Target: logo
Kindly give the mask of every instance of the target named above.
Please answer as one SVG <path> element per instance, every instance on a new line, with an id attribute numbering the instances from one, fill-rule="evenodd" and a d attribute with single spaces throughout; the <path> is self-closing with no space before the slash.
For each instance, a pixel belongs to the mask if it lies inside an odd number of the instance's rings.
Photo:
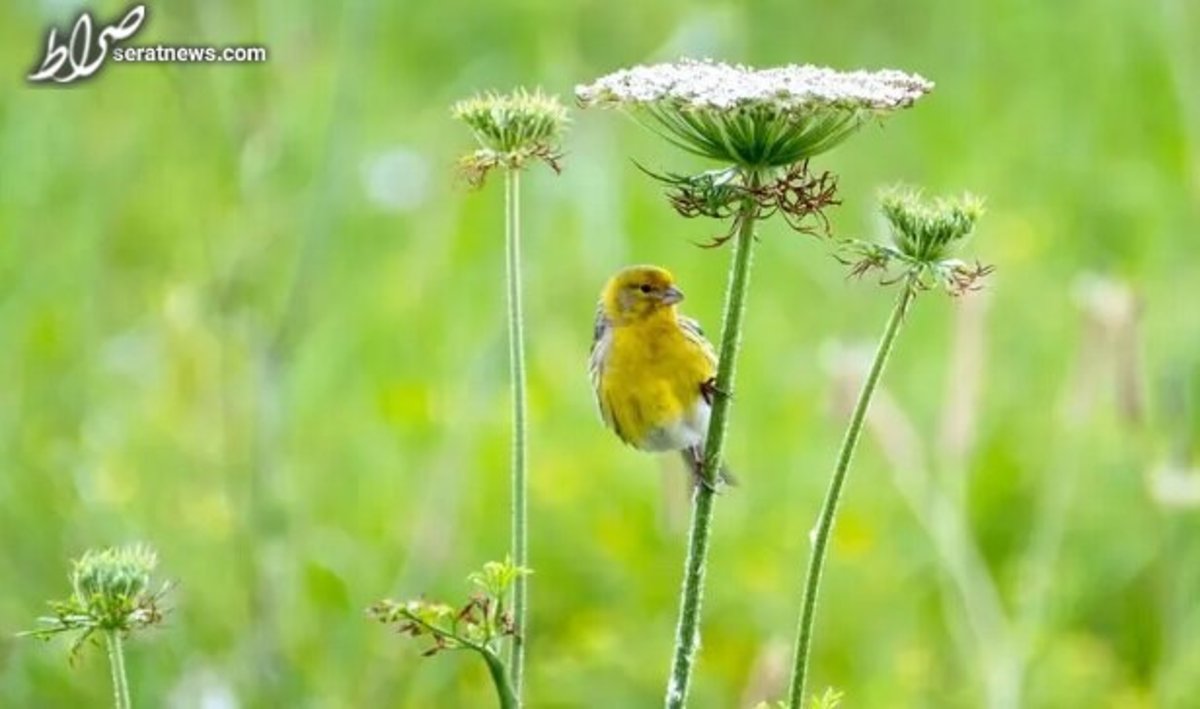
<path id="1" fill-rule="evenodd" d="M 92 76 L 100 69 L 116 44 L 133 36 L 141 27 L 146 17 L 146 5 L 135 5 L 127 11 L 120 20 L 104 27 L 96 34 L 91 14 L 85 11 L 77 18 L 67 40 L 60 44 L 57 29 L 51 28 L 48 33 L 45 55 L 37 69 L 27 77 L 30 82 L 53 82 L 64 84 Z"/>
<path id="2" fill-rule="evenodd" d="M 45 53 L 39 66 L 26 77 L 32 83 L 67 84 L 90 77 L 98 72 L 106 62 L 132 63 L 207 64 L 215 63 L 236 64 L 265 63 L 268 59 L 267 49 L 260 45 L 233 45 L 219 46 L 197 45 L 172 45 L 120 46 L 125 41 L 132 37 L 142 28 L 147 16 L 146 5 L 132 5 L 118 20 L 104 26 L 96 26 L 89 12 L 83 12 L 77 17 L 69 34 L 63 40 L 55 27 L 48 31 Z"/>

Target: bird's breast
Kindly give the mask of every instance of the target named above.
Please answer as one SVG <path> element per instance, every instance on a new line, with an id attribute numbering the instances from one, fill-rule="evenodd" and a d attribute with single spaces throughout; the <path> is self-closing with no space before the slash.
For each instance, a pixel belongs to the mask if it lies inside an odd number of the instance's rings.
<path id="1" fill-rule="evenodd" d="M 708 407 L 701 395 L 701 384 L 712 376 L 712 365 L 704 354 L 673 322 L 661 326 L 653 325 L 615 327 L 604 365 L 600 387 L 601 407 L 610 423 L 629 443 L 646 450 L 674 450 L 695 445 L 700 441 L 706 428 Z"/>

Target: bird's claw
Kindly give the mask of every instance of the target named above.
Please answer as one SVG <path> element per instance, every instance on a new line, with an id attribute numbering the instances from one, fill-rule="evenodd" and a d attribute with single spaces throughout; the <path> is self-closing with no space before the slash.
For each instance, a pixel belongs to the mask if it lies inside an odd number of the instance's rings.
<path id="1" fill-rule="evenodd" d="M 700 389 L 701 393 L 707 403 L 712 404 L 716 396 L 719 395 L 724 398 L 731 398 L 731 393 L 717 386 L 715 377 L 711 377 L 700 384 Z"/>
<path id="2" fill-rule="evenodd" d="M 685 450 L 685 458 L 688 464 L 687 466 L 692 478 L 693 488 L 693 492 L 702 486 L 714 493 L 718 493 L 718 485 L 707 478 L 703 473 L 704 465 L 703 456 L 699 450 L 693 447 Z"/>
<path id="3" fill-rule="evenodd" d="M 701 487 L 705 488 L 710 492 L 715 494 L 719 493 L 718 484 L 708 480 L 701 471 L 694 469 L 692 473 L 693 492 Z"/>

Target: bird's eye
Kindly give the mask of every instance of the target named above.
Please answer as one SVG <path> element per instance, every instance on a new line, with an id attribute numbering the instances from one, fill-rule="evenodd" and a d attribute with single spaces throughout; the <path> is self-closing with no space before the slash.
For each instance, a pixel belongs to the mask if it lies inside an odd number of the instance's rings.
<path id="1" fill-rule="evenodd" d="M 647 294 L 651 292 L 652 288 L 649 284 L 642 284 L 640 287 L 640 291 Z"/>

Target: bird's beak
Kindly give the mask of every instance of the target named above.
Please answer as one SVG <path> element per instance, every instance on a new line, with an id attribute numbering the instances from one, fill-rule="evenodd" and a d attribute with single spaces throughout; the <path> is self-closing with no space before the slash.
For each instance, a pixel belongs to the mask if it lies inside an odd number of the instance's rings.
<path id="1" fill-rule="evenodd" d="M 662 294 L 661 302 L 666 305 L 672 305 L 678 303 L 684 299 L 684 296 L 683 292 L 674 286 L 668 286 Z"/>

